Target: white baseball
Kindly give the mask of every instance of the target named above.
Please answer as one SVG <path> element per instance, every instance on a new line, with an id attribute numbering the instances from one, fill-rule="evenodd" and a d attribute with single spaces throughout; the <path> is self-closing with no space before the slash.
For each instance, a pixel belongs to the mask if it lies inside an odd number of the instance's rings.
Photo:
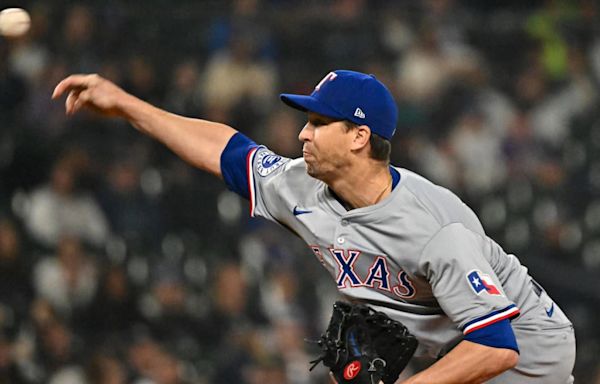
<path id="1" fill-rule="evenodd" d="M 26 10 L 19 8 L 8 8 L 0 11 L 0 34 L 9 37 L 17 37 L 23 35 L 29 30 L 31 23 L 31 19 L 28 12 Z"/>

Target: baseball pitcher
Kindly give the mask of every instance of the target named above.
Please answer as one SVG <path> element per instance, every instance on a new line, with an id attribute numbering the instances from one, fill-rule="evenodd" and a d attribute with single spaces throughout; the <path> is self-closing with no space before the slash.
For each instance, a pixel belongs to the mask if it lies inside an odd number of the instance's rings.
<path id="1" fill-rule="evenodd" d="M 59 82 L 52 98 L 66 94 L 66 113 L 72 114 L 85 107 L 105 115 L 125 118 L 140 131 L 162 142 L 190 164 L 222 178 L 229 188 L 249 200 L 251 215 L 262 217 L 280 224 L 302 238 L 320 263 L 328 270 L 341 294 L 351 303 L 361 305 L 358 309 L 342 304 L 335 306 L 331 324 L 320 343 L 326 353 L 321 359 L 331 370 L 336 381 L 349 383 L 394 382 L 397 376 L 388 374 L 396 359 L 382 357 L 381 342 L 398 339 L 408 346 L 413 358 L 429 362 L 428 367 L 403 383 L 479 383 L 564 384 L 574 382 L 571 374 L 575 358 L 575 339 L 572 325 L 561 309 L 531 277 L 515 256 L 507 253 L 485 233 L 476 215 L 453 193 L 408 170 L 389 165 L 390 144 L 397 122 L 397 106 L 388 89 L 373 76 L 351 71 L 337 70 L 326 75 L 309 95 L 281 94 L 282 102 L 307 114 L 307 122 L 298 135 L 303 147 L 303 158 L 289 159 L 278 155 L 224 124 L 174 115 L 144 102 L 97 75 L 73 75 Z M 401 341 L 409 333 L 417 342 Z"/>

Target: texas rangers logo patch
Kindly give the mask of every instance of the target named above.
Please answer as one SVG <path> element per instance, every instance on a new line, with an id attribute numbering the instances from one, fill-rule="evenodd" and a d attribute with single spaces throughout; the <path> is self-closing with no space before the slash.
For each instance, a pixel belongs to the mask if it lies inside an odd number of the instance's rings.
<path id="1" fill-rule="evenodd" d="M 503 294 L 497 287 L 493 282 L 492 278 L 489 275 L 485 274 L 478 270 L 474 270 L 465 275 L 471 287 L 478 296 L 484 291 L 491 295 L 503 296 Z"/>
<path id="2" fill-rule="evenodd" d="M 260 151 L 256 156 L 256 167 L 257 171 L 260 176 L 265 177 L 272 173 L 282 165 L 286 163 L 289 159 L 277 155 L 270 151 Z"/>

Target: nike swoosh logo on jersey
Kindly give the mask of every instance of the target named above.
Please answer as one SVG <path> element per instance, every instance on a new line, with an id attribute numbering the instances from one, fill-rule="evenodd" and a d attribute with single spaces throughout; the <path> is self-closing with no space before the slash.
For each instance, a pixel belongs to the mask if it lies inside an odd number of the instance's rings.
<path id="1" fill-rule="evenodd" d="M 313 213 L 312 212 L 311 210 L 307 210 L 299 209 L 298 206 L 295 206 L 293 210 L 293 214 L 296 216 L 309 213 Z"/>
<path id="2" fill-rule="evenodd" d="M 550 308 L 545 310 L 548 316 L 548 317 L 552 317 L 554 310 L 554 304 L 553 302 Z"/>

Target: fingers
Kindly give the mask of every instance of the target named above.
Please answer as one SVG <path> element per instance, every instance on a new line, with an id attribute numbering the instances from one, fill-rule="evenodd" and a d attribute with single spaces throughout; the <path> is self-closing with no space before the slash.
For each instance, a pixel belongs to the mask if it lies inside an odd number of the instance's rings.
<path id="1" fill-rule="evenodd" d="M 80 75 L 73 75 L 69 76 L 60 82 L 55 88 L 52 95 L 52 99 L 60 98 L 65 92 L 80 89 L 84 89 L 88 88 L 92 85 L 99 79 L 97 75 Z"/>
<path id="2" fill-rule="evenodd" d="M 85 75 L 71 75 L 63 80 L 56 86 L 52 95 L 52 99 L 55 99 L 61 96 L 67 91 L 76 88 L 80 88 L 84 86 L 85 82 Z"/>
<path id="3" fill-rule="evenodd" d="M 52 95 L 52 99 L 57 99 L 67 92 L 69 93 L 65 102 L 65 107 L 67 115 L 72 115 L 82 108 L 90 99 L 90 88 L 97 84 L 99 77 L 98 75 L 71 75 L 64 79 L 56 86 Z"/>
<path id="4" fill-rule="evenodd" d="M 66 111 L 67 115 L 72 115 L 78 111 L 83 107 L 90 101 L 91 97 L 91 90 L 87 89 L 82 91 L 78 90 L 74 90 L 70 91 L 67 97 L 65 104 Z"/>
<path id="5" fill-rule="evenodd" d="M 79 94 L 79 91 L 70 91 L 65 102 L 65 106 L 66 114 L 70 116 L 73 112 L 75 103 Z"/>
<path id="6" fill-rule="evenodd" d="M 79 93 L 78 97 L 77 97 L 73 106 L 73 113 L 77 112 L 91 100 L 91 92 L 93 92 L 89 89 L 87 89 Z"/>

